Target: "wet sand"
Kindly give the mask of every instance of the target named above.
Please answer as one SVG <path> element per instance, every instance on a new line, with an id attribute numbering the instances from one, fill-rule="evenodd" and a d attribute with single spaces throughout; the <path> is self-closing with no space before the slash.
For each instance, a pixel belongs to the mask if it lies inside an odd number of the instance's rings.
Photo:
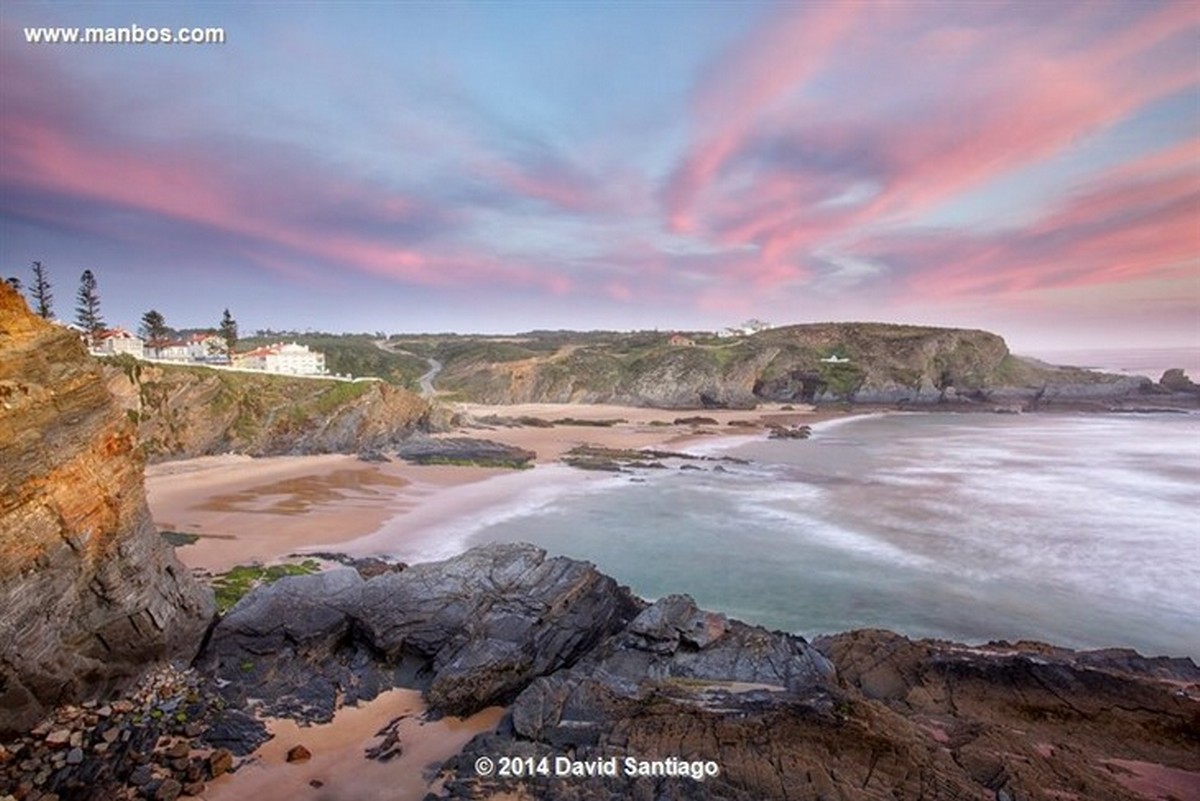
<path id="1" fill-rule="evenodd" d="M 150 466 L 146 472 L 146 487 L 151 514 L 160 530 L 200 536 L 195 543 L 176 549 L 179 557 L 187 566 L 217 574 L 240 564 L 271 563 L 296 552 L 338 544 L 370 534 L 387 521 L 451 486 L 464 486 L 496 476 L 501 470 L 439 466 L 421 467 L 398 463 L 365 463 L 350 455 L 263 457 L 219 456 Z"/>
<path id="2" fill-rule="evenodd" d="M 466 719 L 446 717 L 436 721 L 422 721 L 425 706 L 417 690 L 398 689 L 383 693 L 372 702 L 339 710 L 330 724 L 302 727 L 286 719 L 270 719 L 267 724 L 275 736 L 234 772 L 212 781 L 201 797 L 207 801 L 234 801 L 308 798 L 317 801 L 357 801 L 371 798 L 420 799 L 428 792 L 429 781 L 443 762 L 458 752 L 476 734 L 494 729 L 504 712 L 503 707 L 488 708 Z M 382 743 L 384 731 L 394 722 L 401 753 L 388 761 L 365 759 L 365 751 Z M 313 754 L 309 760 L 287 763 L 287 751 L 300 744 Z"/>
<path id="3" fill-rule="evenodd" d="M 843 414 L 800 407 L 787 412 L 775 406 L 753 411 L 715 410 L 688 412 L 600 405 L 532 404 L 499 407 L 464 404 L 455 408 L 477 419 L 485 417 L 624 421 L 610 426 L 570 425 L 510 427 L 483 425 L 455 431 L 450 436 L 473 436 L 519 446 L 537 453 L 534 479 L 520 471 L 458 466 L 417 466 L 400 462 L 368 463 L 348 455 L 291 456 L 262 458 L 228 455 L 151 465 L 146 472 L 146 486 L 151 513 L 159 529 L 200 536 L 197 541 L 176 551 L 187 566 L 217 574 L 242 563 L 268 564 L 294 553 L 333 550 L 359 555 L 382 553 L 409 560 L 443 558 L 460 550 L 462 537 L 455 535 L 456 522 L 474 525 L 504 504 L 523 487 L 584 480 L 583 476 L 556 464 L 565 452 L 582 443 L 617 448 L 687 450 L 724 436 L 766 436 L 758 429 L 727 425 L 731 421 L 791 424 L 818 421 Z M 674 425 L 674 419 L 700 416 L 718 421 L 715 425 Z"/>

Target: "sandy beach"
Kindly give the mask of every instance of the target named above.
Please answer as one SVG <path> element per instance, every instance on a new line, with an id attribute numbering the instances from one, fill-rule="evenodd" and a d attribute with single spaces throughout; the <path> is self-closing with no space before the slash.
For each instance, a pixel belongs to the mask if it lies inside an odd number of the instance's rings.
<path id="1" fill-rule="evenodd" d="M 730 420 L 794 425 L 842 415 L 808 409 L 686 412 L 605 406 L 540 404 L 500 407 L 465 405 L 455 408 L 474 419 L 536 417 L 545 420 L 621 420 L 610 426 L 560 424 L 550 427 L 479 424 L 448 434 L 489 439 L 535 451 L 535 468 L 519 471 L 461 466 L 419 466 L 396 462 L 365 462 L 348 455 L 255 458 L 227 455 L 153 465 L 147 469 L 146 484 L 151 511 L 160 530 L 198 535 L 196 542 L 177 548 L 179 558 L 192 569 L 218 574 L 240 564 L 276 562 L 296 553 L 330 550 L 355 555 L 386 554 L 411 560 L 449 556 L 462 549 L 463 533 L 494 518 L 524 493 L 549 497 L 572 484 L 609 478 L 560 465 L 561 456 L 576 445 L 681 450 L 702 448 L 722 436 L 765 436 L 760 429 L 728 424 Z M 231 774 L 211 783 L 203 798 L 213 801 L 240 798 L 276 799 L 310 797 L 333 800 L 367 797 L 372 788 L 390 787 L 395 798 L 419 798 L 425 794 L 435 768 L 477 733 L 494 728 L 504 710 L 488 709 L 468 719 L 420 720 L 425 708 L 418 691 L 397 689 L 356 708 L 343 708 L 329 724 L 301 728 L 287 719 L 268 721 L 275 736 Z M 388 763 L 364 759 L 364 751 L 380 741 L 379 732 L 394 722 L 403 753 Z M 286 752 L 299 743 L 313 753 L 310 760 L 287 764 Z M 675 419 L 700 416 L 714 420 L 716 424 L 675 424 Z"/>
<path id="2" fill-rule="evenodd" d="M 533 472 L 461 466 L 420 466 L 397 462 L 368 463 L 349 455 L 290 456 L 261 458 L 227 455 L 151 465 L 145 475 L 151 513 L 160 530 L 199 536 L 199 540 L 176 551 L 188 567 L 218 574 L 240 564 L 268 564 L 294 553 L 331 550 L 357 555 L 386 554 L 408 560 L 441 558 L 458 552 L 461 538 L 448 533 L 480 524 L 493 511 L 525 489 L 545 489 L 548 481 L 583 482 L 590 477 L 557 464 L 564 453 L 578 445 L 589 444 L 615 448 L 688 450 L 726 436 L 763 436 L 760 431 L 728 422 L 796 424 L 842 416 L 836 412 L 770 407 L 754 411 L 710 410 L 691 412 L 600 405 L 532 404 L 500 407 L 464 404 L 455 408 L 472 419 L 536 417 L 545 420 L 623 421 L 609 426 L 585 425 L 525 426 L 477 425 L 450 434 L 488 439 L 528 449 L 538 454 Z M 702 416 L 717 421 L 712 425 L 675 425 L 674 419 Z"/>

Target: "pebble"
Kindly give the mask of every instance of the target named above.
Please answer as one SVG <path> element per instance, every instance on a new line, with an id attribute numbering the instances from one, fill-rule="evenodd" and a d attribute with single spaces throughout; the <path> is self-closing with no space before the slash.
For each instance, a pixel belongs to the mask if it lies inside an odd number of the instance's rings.
<path id="1" fill-rule="evenodd" d="M 77 765 L 83 762 L 84 754 L 80 747 L 77 746 L 72 748 L 66 757 L 65 761 L 67 765 Z"/>
<path id="2" fill-rule="evenodd" d="M 308 761 L 312 756 L 311 752 L 304 746 L 299 744 L 288 750 L 286 757 L 286 761 L 290 763 Z"/>
<path id="3" fill-rule="evenodd" d="M 180 782 L 172 778 L 168 778 L 162 782 L 154 796 L 155 801 L 174 801 L 180 796 L 183 791 L 183 787 Z"/>
<path id="4" fill-rule="evenodd" d="M 68 729 L 58 729 L 49 733 L 45 738 L 45 742 L 48 746 L 55 747 L 62 747 L 67 745 L 71 738 L 72 732 Z"/>
<path id="5" fill-rule="evenodd" d="M 228 772 L 233 764 L 233 758 L 232 754 L 229 750 L 222 748 L 215 751 L 210 756 L 208 761 L 210 777 L 215 778 Z"/>

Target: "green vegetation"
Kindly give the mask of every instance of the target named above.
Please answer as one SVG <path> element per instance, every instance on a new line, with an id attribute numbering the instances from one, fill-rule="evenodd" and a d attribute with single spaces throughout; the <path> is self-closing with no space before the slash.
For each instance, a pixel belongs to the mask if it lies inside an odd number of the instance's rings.
<path id="1" fill-rule="evenodd" d="M 369 334 L 353 334 L 339 335 L 323 333 L 284 333 L 240 339 L 239 350 L 244 351 L 282 341 L 305 345 L 325 355 L 327 369 L 333 374 L 347 374 L 357 377 L 376 377 L 411 390 L 417 390 L 419 377 L 428 369 L 427 363 L 418 356 L 391 352 L 378 347 L 375 343 L 379 337 Z"/>
<path id="2" fill-rule="evenodd" d="M 285 563 L 266 567 L 259 565 L 239 565 L 224 573 L 214 577 L 211 581 L 215 594 L 218 611 L 223 615 L 255 587 L 264 584 L 270 584 L 286 576 L 308 575 L 319 571 L 320 567 L 316 561 L 309 559 L 299 563 Z"/>
<path id="3" fill-rule="evenodd" d="M 843 400 L 851 400 L 862 385 L 865 379 L 865 373 L 855 364 L 834 364 L 821 362 L 819 366 L 819 374 L 828 391 L 837 398 Z"/>

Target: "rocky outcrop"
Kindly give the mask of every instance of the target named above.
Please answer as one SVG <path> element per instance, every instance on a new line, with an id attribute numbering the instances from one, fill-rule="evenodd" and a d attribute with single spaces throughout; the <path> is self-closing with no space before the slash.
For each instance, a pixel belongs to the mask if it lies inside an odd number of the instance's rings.
<path id="1" fill-rule="evenodd" d="M 1200 780 L 1200 671 L 1190 659 L 1144 658 L 1128 650 L 1076 652 L 1035 643 L 992 643 L 977 648 L 939 641 L 914 641 L 886 631 L 860 631 L 807 641 L 703 611 L 688 596 L 672 595 L 646 606 L 585 563 L 547 555 L 527 545 L 489 545 L 447 561 L 364 578 L 352 569 L 284 580 L 249 595 L 216 629 L 203 663 L 237 705 L 255 697 L 267 711 L 323 720 L 339 698 L 361 698 L 364 683 L 394 681 L 423 687 L 435 711 L 466 713 L 497 702 L 512 704 L 498 730 L 478 737 L 442 768 L 437 799 L 504 797 L 581 801 L 608 799 L 796 799 L 961 798 L 1132 801 L 1137 771 L 1167 770 L 1175 778 Z M 509 774 L 479 775 L 478 759 L 509 760 Z M 297 700 L 322 695 L 323 711 Z"/>
<path id="2" fill-rule="evenodd" d="M 127 356 L 105 360 L 104 373 L 109 388 L 130 419 L 137 423 L 140 446 L 151 461 L 235 452 L 256 456 L 291 454 L 376 452 L 392 446 L 430 424 L 430 405 L 419 396 L 381 381 L 344 382 L 148 363 Z"/>
<path id="3" fill-rule="evenodd" d="M 1173 368 L 1165 371 L 1158 383 L 1161 388 L 1169 392 L 1177 393 L 1200 394 L 1200 386 L 1193 382 L 1182 368 Z"/>
<path id="4" fill-rule="evenodd" d="M 52 705 L 100 694 L 137 676 L 153 661 L 174 657 L 190 659 L 195 653 L 214 610 L 211 593 L 197 584 L 154 529 L 145 502 L 141 460 L 133 425 L 107 392 L 98 366 L 85 352 L 77 334 L 33 317 L 17 293 L 0 285 L 0 610 L 0 733 L 18 730 L 39 718 Z"/>
<path id="5" fill-rule="evenodd" d="M 614 334 L 557 332 L 524 337 L 519 345 L 457 340 L 444 346 L 445 367 L 438 386 L 474 401 L 499 404 L 541 402 L 609 403 L 666 408 L 751 408 L 761 402 L 846 403 L 967 408 L 1002 404 L 1025 408 L 1100 408 L 1141 402 L 1161 391 L 1149 378 L 1106 374 L 1078 368 L 1058 367 L 1012 355 L 1002 337 L 985 331 L 871 323 L 821 323 L 782 327 L 731 340 L 696 335 L 694 347 L 672 347 L 667 336 L 648 333 Z M 1195 405 L 1194 395 L 1179 400 Z"/>
<path id="6" fill-rule="evenodd" d="M 534 678 L 568 666 L 607 636 L 621 629 L 639 611 L 639 601 L 589 564 L 560 557 L 548 558 L 544 551 L 527 545 L 494 545 L 472 550 L 449 561 L 419 565 L 365 579 L 355 570 L 339 569 L 309 576 L 286 578 L 247 595 L 217 626 L 199 664 L 226 684 L 228 698 L 239 705 L 254 699 L 270 712 L 318 720 L 329 720 L 338 702 L 374 697 L 380 689 L 403 683 L 424 686 L 431 706 L 439 712 L 465 714 L 495 703 L 507 703 Z"/>
<path id="7" fill-rule="evenodd" d="M 1161 774 L 1200 788 L 1200 670 L 1188 659 L 1147 659 L 1128 651 L 1075 652 L 1034 643 L 996 644 L 975 648 L 945 642 L 913 641 L 887 631 L 861 631 L 821 638 L 809 645 L 790 635 L 767 632 L 700 611 L 685 597 L 664 598 L 572 667 L 534 681 L 513 703 L 510 724 L 476 739 L 444 767 L 444 800 L 504 795 L 566 801 L 615 798 L 767 800 L 822 798 L 869 801 L 886 798 L 1111 801 L 1166 797 L 1138 793 L 1138 776 Z M 517 776 L 477 776 L 476 759 L 515 756 L 527 770 Z"/>
<path id="8" fill-rule="evenodd" d="M 427 437 L 415 437 L 402 444 L 396 452 L 399 457 L 411 463 L 425 465 L 446 464 L 519 469 L 529 467 L 536 456 L 535 452 L 514 446 L 488 440 L 466 437 L 431 438 Z"/>

